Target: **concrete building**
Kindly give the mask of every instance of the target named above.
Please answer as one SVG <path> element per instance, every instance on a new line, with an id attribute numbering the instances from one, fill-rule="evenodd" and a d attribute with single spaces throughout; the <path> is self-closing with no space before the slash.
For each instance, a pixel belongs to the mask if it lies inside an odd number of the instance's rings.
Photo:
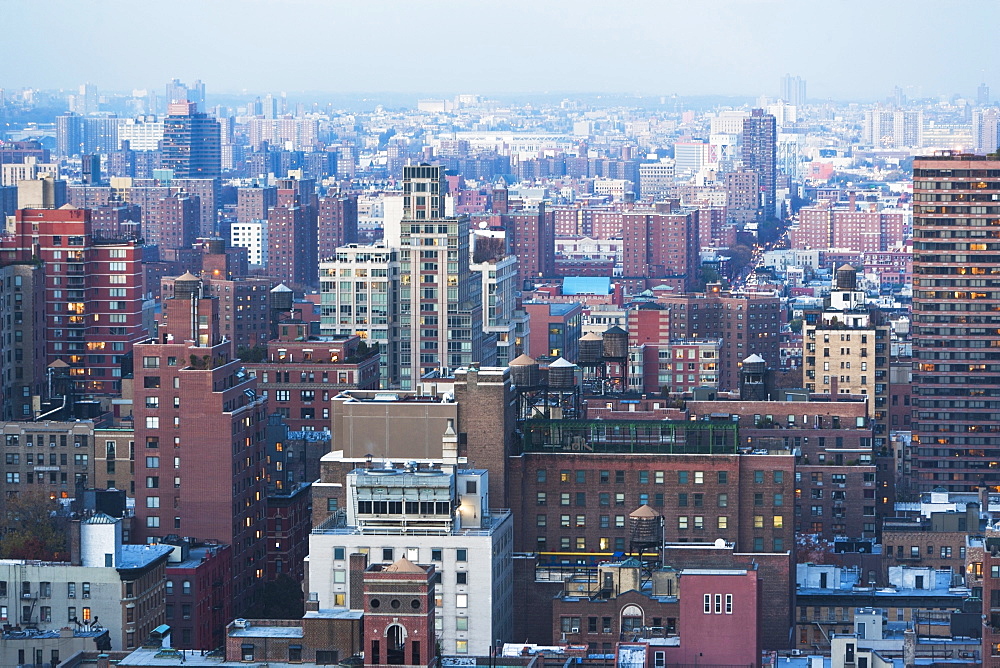
<path id="1" fill-rule="evenodd" d="M 807 312 L 803 329 L 803 370 L 806 389 L 822 394 L 869 395 L 869 416 L 875 420 L 876 447 L 880 447 L 887 436 L 888 408 L 888 352 L 885 347 L 889 339 L 889 328 L 877 308 L 871 307 L 866 303 L 865 293 L 857 288 L 857 270 L 847 265 L 837 270 L 836 288 L 830 292 L 828 305 L 820 312 Z"/>
<path id="2" fill-rule="evenodd" d="M 757 172 L 761 197 L 760 202 L 762 219 L 766 220 L 780 214 L 776 209 L 776 187 L 777 183 L 776 160 L 777 134 L 775 117 L 761 109 L 753 109 L 749 117 L 743 120 L 742 152 L 744 169 Z"/>
<path id="3" fill-rule="evenodd" d="M 518 272 L 518 262 L 515 256 L 509 255 L 493 261 L 487 260 L 483 262 L 470 264 L 470 269 L 481 277 L 481 290 L 483 297 L 483 328 L 485 333 L 496 338 L 496 366 L 505 366 L 522 354 L 528 353 L 529 330 L 529 316 L 526 312 L 518 308 L 515 283 Z"/>
<path id="4" fill-rule="evenodd" d="M 511 637 L 513 620 L 513 520 L 509 510 L 490 510 L 488 472 L 478 469 L 453 469 L 446 465 L 439 468 L 379 469 L 357 469 L 348 475 L 346 512 L 334 514 L 313 529 L 310 539 L 307 590 L 320 609 L 340 607 L 358 608 L 361 604 L 349 583 L 350 554 L 365 552 L 370 563 L 388 565 L 404 557 L 413 563 L 433 564 L 433 571 L 441 573 L 440 583 L 435 586 L 434 629 L 443 654 L 488 655 L 497 641 Z M 457 458 L 457 434 L 451 430 L 445 433 L 444 445 L 453 464 Z"/>
<path id="5" fill-rule="evenodd" d="M 403 181 L 404 207 L 400 237 L 400 289 L 399 294 L 400 324 L 400 389 L 414 389 L 424 374 L 447 371 L 476 363 L 491 367 L 495 356 L 494 338 L 483 334 L 482 297 L 478 278 L 469 268 L 471 257 L 471 236 L 468 217 L 446 217 L 444 169 L 439 166 L 417 165 L 404 167 Z"/>
<path id="6" fill-rule="evenodd" d="M 79 533 L 79 548 L 70 562 L 38 562 L 0 559 L 0 619 L 3 623 L 38 629 L 58 629 L 67 626 L 93 631 L 102 628 L 108 630 L 111 650 L 132 650 L 142 643 L 153 629 L 164 622 L 164 573 L 170 547 L 161 545 L 123 545 L 121 520 L 98 514 L 77 524 L 74 530 Z"/>
<path id="7" fill-rule="evenodd" d="M 146 115 L 134 118 L 118 119 L 118 135 L 119 145 L 126 140 L 131 151 L 157 151 L 164 136 L 164 123 L 154 115 Z"/>
<path id="8" fill-rule="evenodd" d="M 334 256 L 320 263 L 321 320 L 320 332 L 324 337 L 358 335 L 370 345 L 377 344 L 381 350 L 380 362 L 382 385 L 387 388 L 399 387 L 400 370 L 399 353 L 399 329 L 398 325 L 400 278 L 399 251 L 380 244 L 365 246 L 352 244 L 338 248 Z"/>
<path id="9" fill-rule="evenodd" d="M 266 266 L 268 262 L 269 241 L 267 232 L 268 224 L 266 220 L 258 220 L 244 223 L 235 223 L 230 226 L 230 237 L 229 242 L 231 246 L 246 248 L 248 252 L 248 264 L 260 267 Z"/>

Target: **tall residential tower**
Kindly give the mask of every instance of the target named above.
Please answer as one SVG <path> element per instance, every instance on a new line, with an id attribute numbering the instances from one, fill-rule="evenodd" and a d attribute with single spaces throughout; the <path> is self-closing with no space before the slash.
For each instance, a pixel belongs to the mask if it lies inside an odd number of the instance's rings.
<path id="1" fill-rule="evenodd" d="M 1000 312 L 1000 160 L 984 156 L 943 154 L 914 160 L 913 349 L 913 484 L 922 491 L 942 486 L 950 491 L 967 491 L 983 485 L 1000 485 L 1000 351 Z"/>

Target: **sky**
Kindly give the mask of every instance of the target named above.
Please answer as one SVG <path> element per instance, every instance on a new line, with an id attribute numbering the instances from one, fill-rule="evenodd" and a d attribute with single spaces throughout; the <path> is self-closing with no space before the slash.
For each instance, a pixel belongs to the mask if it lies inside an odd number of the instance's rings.
<path id="1" fill-rule="evenodd" d="M 956 94 L 974 97 L 977 84 L 986 81 L 1000 98 L 1000 41 L 992 34 L 1000 16 L 1000 2 L 989 0 L 399 0 L 55 0 L 0 0 L 0 88 L 72 88 L 89 81 L 106 90 L 156 89 L 159 93 L 168 79 L 204 80 L 209 93 L 274 92 L 388 92 L 427 95 L 438 93 L 522 93 L 597 92 L 660 95 L 777 96 L 781 76 L 790 73 L 807 79 L 810 99 L 867 100 L 887 98 L 897 84 L 912 98 Z"/>

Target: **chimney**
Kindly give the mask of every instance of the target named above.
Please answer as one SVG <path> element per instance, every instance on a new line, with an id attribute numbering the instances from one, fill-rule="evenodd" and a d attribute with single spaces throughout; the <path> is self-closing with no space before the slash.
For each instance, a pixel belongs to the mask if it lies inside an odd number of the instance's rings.
<path id="1" fill-rule="evenodd" d="M 916 635 L 914 629 L 907 629 L 904 631 L 903 648 L 903 661 L 905 668 L 911 668 L 915 665 L 916 651 Z"/>
<path id="2" fill-rule="evenodd" d="M 454 421 L 449 418 L 446 430 L 442 439 L 442 456 L 443 464 L 457 468 L 458 462 L 458 436 L 454 428 Z"/>
<path id="3" fill-rule="evenodd" d="M 110 668 L 110 659 L 108 654 L 102 654 L 97 655 L 97 662 L 96 664 L 97 668 Z"/>
<path id="4" fill-rule="evenodd" d="M 368 564 L 368 558 L 366 554 L 360 553 L 349 554 L 349 603 L 352 610 L 364 610 L 364 604 L 363 587 L 364 583 L 364 573 Z"/>
<path id="5" fill-rule="evenodd" d="M 82 563 L 81 538 L 81 520 L 75 519 L 70 521 L 70 544 L 69 548 L 70 554 L 70 561 L 73 566 L 80 566 Z"/>

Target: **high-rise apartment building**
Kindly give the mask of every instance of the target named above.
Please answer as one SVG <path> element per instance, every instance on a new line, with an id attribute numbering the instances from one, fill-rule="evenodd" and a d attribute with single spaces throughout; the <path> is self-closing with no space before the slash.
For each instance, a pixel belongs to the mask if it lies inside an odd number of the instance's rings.
<path id="1" fill-rule="evenodd" d="M 271 276 L 292 286 L 306 286 L 315 285 L 318 279 L 317 272 L 317 245 L 315 224 L 311 224 L 308 208 L 297 204 L 273 206 L 268 213 L 267 223 L 268 233 L 268 271 Z"/>
<path id="2" fill-rule="evenodd" d="M 759 178 L 763 220 L 776 216 L 776 149 L 777 143 L 776 120 L 773 115 L 765 113 L 763 109 L 753 109 L 750 116 L 743 121 L 743 142 L 742 151 L 744 168 L 756 172 Z"/>
<path id="3" fill-rule="evenodd" d="M 120 391 L 122 357 L 132 349 L 133 344 L 148 337 L 143 321 L 143 297 L 142 246 L 133 238 L 97 238 L 93 235 L 89 211 L 66 206 L 59 209 L 21 209 L 16 214 L 13 235 L 0 236 L 0 264 L 37 258 L 43 263 L 45 278 L 45 344 L 47 365 L 59 359 L 70 366 L 69 373 L 78 391 L 90 394 L 113 394 Z"/>
<path id="4" fill-rule="evenodd" d="M 145 241 L 160 248 L 161 252 L 189 248 L 197 239 L 200 229 L 200 201 L 198 197 L 192 197 L 182 193 L 176 193 L 157 199 L 145 212 L 145 221 L 142 227 Z"/>
<path id="5" fill-rule="evenodd" d="M 803 367 L 805 387 L 813 392 L 834 395 L 867 395 L 868 415 L 875 422 L 875 446 L 885 445 L 889 395 L 889 325 L 878 309 L 867 304 L 865 292 L 857 288 L 857 269 L 846 265 L 837 270 L 835 287 L 829 295 L 829 303 L 821 310 L 806 313 L 803 328 Z"/>
<path id="6" fill-rule="evenodd" d="M 232 342 L 221 335 L 219 299 L 203 296 L 202 282 L 190 273 L 176 279 L 174 298 L 163 300 L 167 319 L 158 339 L 134 346 L 134 398 L 136 507 L 133 539 L 150 542 L 173 533 L 232 545 L 230 573 L 235 596 L 234 614 L 244 614 L 256 595 L 256 584 L 264 578 L 266 550 L 266 492 L 264 462 L 266 418 L 266 399 L 256 394 L 256 379 L 245 373 L 238 358 L 232 357 Z"/>
<path id="7" fill-rule="evenodd" d="M 862 143 L 870 146 L 882 148 L 920 148 L 923 143 L 923 110 L 908 111 L 878 107 L 865 111 L 864 123 L 862 135 Z"/>
<path id="8" fill-rule="evenodd" d="M 494 336 L 496 340 L 496 365 L 506 367 L 513 360 L 527 351 L 529 335 L 529 317 L 526 311 L 518 308 L 516 296 L 517 288 L 518 260 L 513 254 L 496 258 L 484 258 L 482 262 L 471 264 L 469 268 L 480 277 L 481 283 L 483 322 L 484 332 Z"/>
<path id="9" fill-rule="evenodd" d="M 913 347 L 913 431 L 912 483 L 924 491 L 939 486 L 955 492 L 1000 484 L 1000 376 L 1000 367 L 992 351 L 1000 347 L 1000 274 L 1000 240 L 994 239 L 994 227 L 1000 215 L 1000 159 L 947 153 L 914 160 Z"/>
<path id="10" fill-rule="evenodd" d="M 503 224 L 510 237 L 509 241 L 511 250 L 518 259 L 518 286 L 529 278 L 550 277 L 556 275 L 555 250 L 555 227 L 554 216 L 540 201 L 537 205 L 512 212 L 503 216 Z"/>
<path id="11" fill-rule="evenodd" d="M 972 119 L 972 134 L 974 149 L 978 152 L 987 153 L 996 152 L 1000 146 L 1000 109 L 996 108 L 974 109 Z"/>
<path id="12" fill-rule="evenodd" d="M 266 219 L 270 208 L 277 205 L 277 188 L 273 186 L 254 186 L 246 188 L 238 188 L 237 193 L 237 219 L 239 223 L 247 223 Z"/>
<path id="13" fill-rule="evenodd" d="M 698 212 L 689 210 L 672 212 L 664 205 L 665 211 L 635 209 L 623 214 L 623 272 L 625 277 L 654 279 L 659 283 L 666 284 L 682 291 L 688 291 L 694 288 L 699 276 L 700 263 L 699 258 Z"/>
<path id="14" fill-rule="evenodd" d="M 402 389 L 412 389 L 424 374 L 437 371 L 447 371 L 476 362 L 491 367 L 495 348 L 492 341 L 484 341 L 481 291 L 476 276 L 470 269 L 470 229 L 467 217 L 445 217 L 445 183 L 443 167 L 422 164 L 404 167 L 403 178 L 404 207 L 400 237 L 400 365 Z"/>
<path id="15" fill-rule="evenodd" d="M 797 106 L 805 104 L 806 98 L 806 80 L 799 76 L 794 76 L 787 74 L 781 79 L 781 99 L 786 103 Z"/>
<path id="16" fill-rule="evenodd" d="M 0 344 L 5 352 L 0 355 L 0 420 L 25 420 L 33 417 L 33 396 L 44 396 L 46 355 L 45 347 L 36 343 L 45 340 L 45 330 L 44 275 L 41 267 L 29 261 L 4 265 L 0 263 Z"/>
<path id="17" fill-rule="evenodd" d="M 358 335 L 369 344 L 377 344 L 381 351 L 381 370 L 382 386 L 388 388 L 399 387 L 399 299 L 400 279 L 399 250 L 380 244 L 365 246 L 351 244 L 337 249 L 334 255 L 320 263 L 321 320 L 320 334 L 328 337 Z"/>
<path id="18" fill-rule="evenodd" d="M 318 214 L 318 256 L 320 260 L 333 256 L 338 247 L 358 242 L 358 213 L 356 196 L 330 194 L 319 199 Z"/>
<path id="19" fill-rule="evenodd" d="M 71 111 L 56 117 L 56 155 L 65 157 L 83 154 L 83 117 Z"/>
<path id="20" fill-rule="evenodd" d="M 215 178 L 221 174 L 221 151 L 220 128 L 218 121 L 197 110 L 197 103 L 187 101 L 170 103 L 167 117 L 163 120 L 162 167 L 173 170 L 174 178 Z"/>

